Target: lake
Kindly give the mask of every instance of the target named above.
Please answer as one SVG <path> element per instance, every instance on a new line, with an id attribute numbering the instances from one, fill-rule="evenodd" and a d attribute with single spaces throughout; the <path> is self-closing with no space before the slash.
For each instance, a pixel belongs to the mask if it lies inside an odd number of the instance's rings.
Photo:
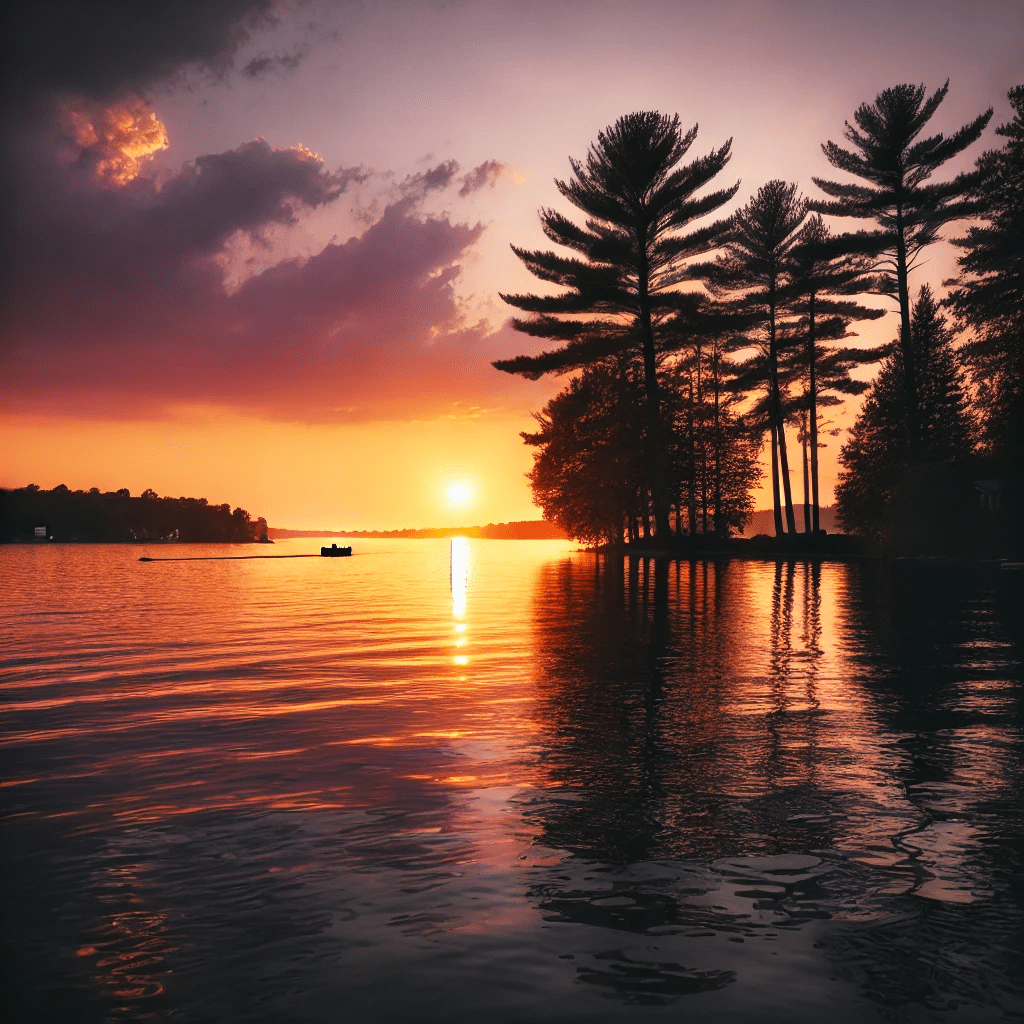
<path id="1" fill-rule="evenodd" d="M 0 549 L 0 712 L 3 1002 L 12 1021 L 372 1021 L 1007 1021 L 1024 1015 L 1024 580 L 1021 574 L 865 563 L 607 560 L 561 542 L 354 540 L 353 558 L 138 562 L 138 557 L 318 552 L 320 540 L 281 541 L 273 547 L 17 545 Z"/>

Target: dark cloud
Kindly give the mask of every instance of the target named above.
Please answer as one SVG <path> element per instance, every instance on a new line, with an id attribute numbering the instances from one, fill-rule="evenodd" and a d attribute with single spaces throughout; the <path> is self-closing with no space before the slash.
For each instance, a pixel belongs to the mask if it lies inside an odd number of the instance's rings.
<path id="1" fill-rule="evenodd" d="M 138 220 L 137 233 L 159 249 L 172 253 L 175 257 L 217 254 L 236 231 L 257 234 L 270 225 L 296 223 L 296 209 L 317 207 L 335 200 L 351 182 L 365 179 L 366 174 L 356 168 L 327 172 L 320 158 L 302 147 L 279 149 L 260 138 L 225 153 L 201 156 L 154 193 L 148 185 L 140 186 L 150 201 Z"/>
<path id="2" fill-rule="evenodd" d="M 504 164 L 494 160 L 488 160 L 473 169 L 462 177 L 459 192 L 459 197 L 465 197 L 485 186 L 493 188 L 505 168 Z"/>
<path id="3" fill-rule="evenodd" d="M 103 100 L 123 91 L 143 91 L 145 87 L 191 64 L 224 70 L 238 47 L 256 30 L 274 22 L 272 0 L 96 0 L 48 0 L 44 3 L 9 3 L 3 16 L 3 89 L 8 107 L 20 107 L 38 96 L 56 92 L 69 92 Z"/>
<path id="4" fill-rule="evenodd" d="M 82 157 L 66 168 L 55 167 L 21 208 L 26 218 L 11 242 L 17 270 L 5 280 L 6 341 L 0 360 L 10 409 L 131 417 L 159 415 L 183 403 L 225 406 L 269 417 L 315 422 L 425 417 L 506 403 L 522 382 L 490 370 L 489 361 L 511 346 L 484 323 L 466 323 L 454 289 L 462 263 L 485 229 L 419 213 L 417 195 L 449 185 L 458 170 L 453 161 L 423 173 L 359 236 L 326 247 L 311 258 L 286 260 L 249 279 L 232 293 L 226 287 L 226 246 L 240 233 L 259 239 L 271 225 L 292 223 L 303 211 L 332 202 L 354 181 L 366 178 L 358 169 L 328 172 L 319 158 L 303 149 L 277 149 L 260 139 L 228 152 L 201 157 L 162 183 L 142 176 L 113 189 L 95 178 L 93 162 Z"/>
<path id="5" fill-rule="evenodd" d="M 367 177 L 359 168 L 327 172 L 321 159 L 302 147 L 279 149 L 260 139 L 223 153 L 199 157 L 171 178 L 161 181 L 141 176 L 113 190 L 95 179 L 93 156 L 85 150 L 69 168 L 43 158 L 22 181 L 16 220 L 8 236 L 12 266 L 2 285 L 9 324 L 32 314 L 38 306 L 58 310 L 88 297 L 146 287 L 154 279 L 187 287 L 220 287 L 216 264 L 230 238 L 241 232 L 256 238 L 274 224 L 293 224 L 299 211 L 332 202 L 353 182 Z M 216 280 L 207 281 L 213 266 Z"/>
<path id="6" fill-rule="evenodd" d="M 295 70 L 306 56 L 305 48 L 299 48 L 289 54 L 278 55 L 262 54 L 254 58 L 245 65 L 242 71 L 245 76 L 254 79 L 263 77 L 275 73 L 287 73 Z"/>

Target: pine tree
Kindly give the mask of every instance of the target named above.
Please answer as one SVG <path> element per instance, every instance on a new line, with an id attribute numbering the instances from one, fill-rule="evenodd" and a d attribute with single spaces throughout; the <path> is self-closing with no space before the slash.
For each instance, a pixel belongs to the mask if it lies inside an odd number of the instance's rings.
<path id="1" fill-rule="evenodd" d="M 713 293 L 721 297 L 734 297 L 735 308 L 758 312 L 763 328 L 760 343 L 762 355 L 745 365 L 747 379 L 760 368 L 764 372 L 760 379 L 766 391 L 767 424 L 772 443 L 772 480 L 776 535 L 783 533 L 781 500 L 779 490 L 780 474 L 785 501 L 786 526 L 790 535 L 796 532 L 785 430 L 788 402 L 782 368 L 785 333 L 782 322 L 787 313 L 786 290 L 791 281 L 793 253 L 801 238 L 801 228 L 806 216 L 806 204 L 797 194 L 797 186 L 776 179 L 765 184 L 750 202 L 734 215 L 725 243 L 726 252 L 714 265 L 694 268 L 694 274 L 704 274 Z"/>
<path id="2" fill-rule="evenodd" d="M 904 397 L 911 450 L 921 456 L 919 430 L 924 413 L 918 389 L 919 371 L 914 361 L 908 276 L 918 254 L 938 237 L 939 229 L 948 222 L 972 215 L 978 207 L 971 193 L 981 179 L 980 172 L 962 175 L 946 183 L 926 184 L 935 170 L 976 141 L 992 116 L 991 108 L 947 138 L 941 133 L 916 141 L 948 92 L 948 81 L 927 99 L 924 85 L 896 85 L 878 94 L 874 104 L 862 104 L 854 113 L 855 128 L 847 122 L 844 135 L 856 151 L 845 149 L 829 140 L 822 148 L 831 165 L 865 181 L 868 185 L 839 183 L 818 178 L 812 180 L 834 201 L 812 201 L 811 209 L 836 216 L 872 219 L 881 227 L 879 232 L 863 237 L 864 247 L 886 255 L 884 266 L 900 306 Z"/>
<path id="3" fill-rule="evenodd" d="M 878 289 L 880 281 L 871 275 L 873 264 L 868 256 L 844 251 L 844 239 L 833 237 L 818 213 L 808 218 L 793 257 L 791 290 L 795 298 L 792 310 L 802 317 L 795 330 L 805 339 L 793 352 L 794 363 L 800 365 L 804 379 L 804 396 L 801 404 L 806 407 L 806 425 L 802 427 L 804 448 L 810 450 L 810 465 L 805 467 L 805 476 L 809 476 L 811 498 L 809 520 L 804 529 L 817 534 L 820 530 L 818 438 L 819 406 L 840 404 L 839 394 L 850 395 L 862 393 L 868 385 L 851 377 L 850 372 L 854 367 L 882 359 L 885 349 L 881 347 L 867 349 L 849 348 L 839 349 L 827 343 L 855 336 L 849 330 L 850 321 L 879 319 L 886 311 L 863 306 L 847 298 L 839 298 Z M 805 479 L 805 510 L 807 506 L 807 483 Z"/>
<path id="4" fill-rule="evenodd" d="M 698 312 L 703 299 L 697 293 L 676 291 L 685 261 L 714 249 L 723 226 L 715 222 L 682 235 L 688 225 L 718 209 L 734 195 L 739 185 L 698 197 L 694 195 L 723 169 L 729 159 L 731 142 L 693 162 L 679 167 L 697 135 L 697 126 L 683 135 L 678 116 L 669 117 L 653 111 L 627 115 L 599 134 L 585 161 L 570 160 L 574 178 L 554 183 L 562 195 L 587 217 L 584 228 L 551 208 L 540 211 L 546 237 L 578 253 L 581 258 L 512 248 L 534 276 L 568 290 L 557 296 L 503 295 L 503 300 L 533 316 L 512 321 L 518 331 L 564 343 L 557 351 L 495 362 L 496 368 L 535 379 L 544 373 L 573 371 L 623 353 L 634 352 L 642 359 L 646 426 L 644 440 L 646 473 L 659 535 L 669 536 L 668 448 L 662 418 L 659 367 L 665 322 L 674 315 Z"/>
<path id="5" fill-rule="evenodd" d="M 839 457 L 842 469 L 835 496 L 845 528 L 896 549 L 950 547 L 964 503 L 964 489 L 957 472 L 968 466 L 974 447 L 975 426 L 970 416 L 963 379 L 951 333 L 927 285 L 922 287 L 913 309 L 911 325 L 913 354 L 918 370 L 922 417 L 920 424 L 920 455 L 914 458 L 905 424 L 903 344 L 897 339 L 876 378 Z"/>
<path id="6" fill-rule="evenodd" d="M 961 274 L 947 301 L 964 327 L 974 331 L 974 339 L 962 351 L 973 381 L 987 448 L 1009 478 L 1007 496 L 1019 532 L 1024 533 L 1024 85 L 1013 88 L 1008 95 L 1015 113 L 1013 120 L 995 130 L 1008 140 L 1002 149 L 985 153 L 977 162 L 983 178 L 977 192 L 985 222 L 972 226 L 964 237 L 954 242 L 965 250 L 959 261 Z"/>

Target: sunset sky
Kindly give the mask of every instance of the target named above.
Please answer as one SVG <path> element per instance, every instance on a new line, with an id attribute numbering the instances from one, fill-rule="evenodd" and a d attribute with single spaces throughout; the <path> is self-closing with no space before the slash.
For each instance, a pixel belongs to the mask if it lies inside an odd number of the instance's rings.
<path id="1" fill-rule="evenodd" d="M 553 378 L 531 383 L 493 370 L 492 360 L 546 347 L 511 330 L 499 293 L 537 290 L 508 244 L 547 248 L 536 212 L 544 205 L 569 210 L 553 185 L 607 124 L 631 110 L 658 109 L 700 126 L 693 157 L 733 139 L 733 158 L 717 187 L 740 180 L 739 206 L 772 177 L 798 181 L 807 195 L 818 195 L 811 175 L 835 177 L 819 146 L 840 136 L 857 105 L 897 82 L 952 85 L 932 124 L 948 133 L 992 105 L 993 123 L 954 171 L 1000 143 L 992 128 L 1010 119 L 1006 91 L 1024 78 L 1024 6 L 1018 0 L 957 2 L 492 3 L 488 2 L 140 3 L 23 5 L 4 28 L 4 260 L 0 385 L 0 486 L 125 487 L 241 505 L 277 526 L 363 529 L 466 524 L 538 518 L 524 475 L 533 460 L 518 434 L 561 383 Z M 942 243 L 911 279 L 937 287 L 954 272 L 955 250 Z M 890 340 L 898 318 L 893 314 L 860 329 L 866 342 Z M 829 437 L 822 468 L 826 502 L 830 500 L 838 438 Z M 447 494 L 460 481 L 471 497 L 458 507 Z"/>

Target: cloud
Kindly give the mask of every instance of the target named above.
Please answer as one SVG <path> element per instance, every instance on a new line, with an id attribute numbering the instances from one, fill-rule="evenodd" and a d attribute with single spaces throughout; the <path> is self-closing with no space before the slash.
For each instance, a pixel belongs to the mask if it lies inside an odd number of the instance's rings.
<path id="1" fill-rule="evenodd" d="M 270 226 L 294 224 L 301 211 L 333 203 L 353 182 L 364 180 L 367 172 L 355 167 L 329 172 L 320 158 L 304 147 L 278 148 L 259 138 L 230 151 L 202 156 L 167 178 L 137 176 L 116 189 L 96 173 L 101 161 L 92 147 L 81 150 L 79 158 L 63 164 L 44 151 L 36 163 L 22 170 L 16 216 L 6 235 L 14 260 L 2 284 L 8 327 L 45 316 L 65 316 L 76 302 L 98 310 L 106 308 L 102 296 L 118 297 L 153 291 L 153 302 L 176 289 L 182 292 L 222 288 L 220 261 L 229 240 L 241 233 L 258 240 Z"/>
<path id="2" fill-rule="evenodd" d="M 469 415 L 480 408 L 507 405 L 523 382 L 492 370 L 489 362 L 515 345 L 485 322 L 469 323 L 457 296 L 456 281 L 485 228 L 422 212 L 427 197 L 459 184 L 462 197 L 494 181 L 501 166 L 491 160 L 460 178 L 458 162 L 447 160 L 402 180 L 356 167 L 329 170 L 319 156 L 302 146 L 278 147 L 260 138 L 226 151 L 201 156 L 173 171 L 154 171 L 149 158 L 167 146 L 167 131 L 145 97 L 146 88 L 187 65 L 226 69 L 242 43 L 275 18 L 271 0 L 157 0 L 141 6 L 132 0 L 93 5 L 60 1 L 43 9 L 24 5 L 9 20 L 7 77 L 20 83 L 9 93 L 0 184 L 19 200 L 5 209 L 1 228 L 9 256 L 0 289 L 4 313 L 0 371 L 7 409 L 51 414 L 64 412 L 113 418 L 162 416 L 187 406 L 215 406 L 308 423 Z M 359 233 L 302 259 L 281 260 L 274 255 L 275 228 L 297 224 L 314 209 L 329 208 L 356 184 L 365 213 Z M 301 57 L 301 48 L 292 54 L 262 53 L 243 69 L 248 77 L 289 70 Z M 239 284 L 231 260 L 251 242 L 263 248 L 259 271 Z"/>
<path id="3" fill-rule="evenodd" d="M 61 105 L 58 116 L 62 129 L 70 144 L 63 155 L 66 162 L 91 164 L 97 180 L 116 185 L 124 185 L 136 178 L 149 158 L 155 153 L 168 147 L 168 139 L 165 127 L 145 100 L 129 94 L 115 104 L 107 105 L 83 99 L 75 101 L 67 100 Z"/>
<path id="4" fill-rule="evenodd" d="M 196 65 L 221 71 L 227 68 L 234 53 L 256 30 L 274 23 L 274 0 L 111 0 L 93 4 L 81 0 L 50 0 L 45 4 L 17 3 L 6 12 L 3 35 L 6 105 L 16 110 L 40 96 L 68 92 L 103 101 L 125 91 L 137 92 L 187 66 Z"/>
<path id="5" fill-rule="evenodd" d="M 399 191 L 404 198 L 422 199 L 427 193 L 434 191 L 440 191 L 448 187 L 454 179 L 459 169 L 459 164 L 454 160 L 447 160 L 434 167 L 422 172 L 406 177 L 399 186 Z"/>
<path id="6" fill-rule="evenodd" d="M 290 53 L 278 55 L 261 54 L 248 62 L 242 69 L 242 73 L 249 78 L 256 79 L 275 73 L 288 73 L 295 70 L 306 56 L 307 51 L 303 46 Z"/>
<path id="7" fill-rule="evenodd" d="M 522 384 L 489 368 L 490 360 L 510 346 L 502 330 L 494 334 L 487 323 L 466 323 L 454 290 L 460 263 L 481 236 L 483 228 L 415 214 L 403 204 L 394 204 L 362 235 L 328 246 L 309 260 L 288 260 L 252 277 L 230 296 L 220 287 L 212 270 L 150 280 L 145 291 L 100 294 L 81 287 L 68 296 L 56 321 L 51 314 L 21 325 L 8 348 L 4 372 L 14 408 L 132 418 L 158 416 L 183 406 L 221 406 L 277 419 L 310 422 L 347 422 L 461 415 L 507 403 Z"/>
<path id="8" fill-rule="evenodd" d="M 505 169 L 505 165 L 495 160 L 487 160 L 463 176 L 461 180 L 460 197 L 465 197 L 487 186 L 492 189 Z"/>
<path id="9" fill-rule="evenodd" d="M 240 235 L 272 246 L 271 227 L 295 224 L 309 211 L 335 203 L 352 185 L 370 179 L 360 167 L 328 171 L 320 157 L 301 146 L 279 149 L 261 138 L 222 153 L 203 155 L 171 175 L 125 174 L 115 180 L 103 169 L 139 146 L 130 130 L 107 131 L 104 124 L 138 124 L 144 137 L 156 138 L 145 105 L 128 107 L 131 116 L 102 115 L 91 108 L 60 136 L 73 150 L 65 161 L 40 160 L 22 193 L 18 220 L 9 236 L 13 268 L 0 287 L 6 313 L 0 365 L 9 409 L 44 413 L 67 412 L 113 418 L 154 417 L 188 406 L 220 406 L 279 419 L 313 422 L 427 418 L 507 405 L 523 384 L 490 368 L 490 361 L 511 348 L 508 338 L 485 322 L 468 323 L 454 288 L 463 264 L 485 228 L 422 212 L 420 200 L 455 181 L 459 166 L 451 160 L 383 189 L 392 199 L 359 235 L 327 245 L 309 258 L 281 260 L 229 290 L 227 256 Z"/>

